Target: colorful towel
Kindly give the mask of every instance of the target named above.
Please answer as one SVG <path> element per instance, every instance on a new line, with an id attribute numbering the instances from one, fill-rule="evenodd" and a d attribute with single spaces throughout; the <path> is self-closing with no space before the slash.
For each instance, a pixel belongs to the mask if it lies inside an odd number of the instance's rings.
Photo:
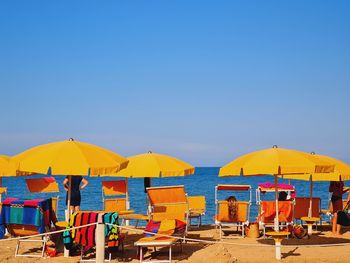
<path id="1" fill-rule="evenodd" d="M 145 237 L 150 237 L 155 235 L 153 234 L 159 234 L 171 236 L 180 236 L 184 234 L 186 229 L 186 223 L 180 220 L 176 219 L 167 219 L 160 221 L 156 221 L 150 220 L 147 225 L 145 229 L 146 232 L 151 232 L 149 233 L 145 233 Z M 161 239 L 165 237 L 159 236 L 155 238 L 157 239 Z"/>
<path id="2" fill-rule="evenodd" d="M 71 215 L 67 228 L 76 227 L 88 224 L 100 222 L 101 223 L 109 223 L 115 225 L 119 225 L 119 220 L 118 213 L 114 212 L 105 213 L 85 212 L 77 212 Z M 64 233 L 64 243 L 67 249 L 71 248 L 72 242 L 82 245 L 86 249 L 95 246 L 95 235 L 96 225 L 86 227 L 82 228 L 73 230 L 66 230 Z M 105 225 L 105 235 L 108 241 L 108 247 L 114 247 L 119 245 L 119 228 L 115 226 Z M 99 218 L 103 218 L 100 221 Z"/>
<path id="3" fill-rule="evenodd" d="M 260 220 L 265 223 L 269 222 L 273 222 L 275 217 L 276 217 L 276 205 L 275 201 L 262 201 L 261 204 L 261 209 Z M 278 203 L 279 221 L 282 222 L 291 222 L 293 219 L 293 205 L 291 201 L 279 201 Z"/>
<path id="4" fill-rule="evenodd" d="M 1 237 L 1 232 L 5 232 L 4 231 L 6 224 L 14 224 L 29 225 L 37 227 L 38 233 L 43 233 L 50 228 L 51 224 L 57 222 L 56 216 L 52 209 L 51 199 L 21 200 L 17 198 L 8 198 L 3 201 L 0 217 L 0 239 Z"/>

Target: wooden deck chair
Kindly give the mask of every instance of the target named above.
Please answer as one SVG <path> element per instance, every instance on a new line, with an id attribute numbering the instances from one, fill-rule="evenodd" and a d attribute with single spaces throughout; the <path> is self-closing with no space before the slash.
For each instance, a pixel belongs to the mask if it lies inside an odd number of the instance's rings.
<path id="1" fill-rule="evenodd" d="M 197 227 L 201 226 L 202 224 L 202 216 L 205 215 L 206 209 L 206 201 L 205 196 L 188 196 L 189 210 L 189 226 L 192 226 L 192 220 L 193 218 L 197 218 Z"/>
<path id="2" fill-rule="evenodd" d="M 241 237 L 244 237 L 244 228 L 249 225 L 250 210 L 252 194 L 250 185 L 238 185 L 220 184 L 215 187 L 215 202 L 216 206 L 215 223 L 215 228 L 219 227 L 220 235 L 220 240 L 227 237 L 222 235 L 224 228 L 230 228 L 235 227 L 241 231 Z M 238 200 L 235 203 L 236 209 L 236 213 L 233 217 L 229 215 L 229 204 L 227 200 L 219 200 L 219 194 L 224 192 L 226 197 L 233 196 Z M 248 195 L 248 199 L 246 196 L 246 201 L 240 200 L 234 194 L 241 194 Z M 228 237 L 234 237 L 233 235 Z"/>
<path id="3" fill-rule="evenodd" d="M 266 232 L 266 228 L 274 228 L 274 220 L 276 216 L 276 210 L 275 191 L 275 187 L 274 185 L 270 187 L 264 187 L 258 186 L 256 193 L 256 197 L 258 208 L 258 222 L 259 226 L 263 228 L 263 236 L 265 237 Z M 279 227 L 281 228 L 286 227 L 293 224 L 294 218 L 294 211 L 295 199 L 293 198 L 286 201 L 279 201 L 278 207 L 279 217 Z M 292 186 L 288 189 L 278 186 L 278 192 L 282 192 L 282 191 L 286 192 L 289 196 L 293 195 L 291 193 L 295 192 L 295 188 Z M 265 193 L 272 193 L 273 200 L 262 200 L 262 198 Z"/>
<path id="4" fill-rule="evenodd" d="M 26 184 L 28 189 L 30 193 L 55 193 L 58 195 L 52 196 L 51 195 L 52 205 L 52 209 L 55 213 L 57 218 L 58 212 L 59 192 L 59 187 L 57 182 L 54 177 L 44 177 L 42 178 L 38 178 L 26 179 Z"/>
<path id="5" fill-rule="evenodd" d="M 130 209 L 130 205 L 128 191 L 128 180 L 116 180 L 114 181 L 102 181 L 102 192 L 103 208 L 105 212 L 117 212 L 122 220 L 122 225 L 129 220 L 135 220 L 136 222 L 135 226 L 137 227 L 140 220 L 148 221 L 148 216 L 140 214 L 135 214 L 134 211 Z"/>
<path id="6" fill-rule="evenodd" d="M 145 237 L 135 242 L 135 244 L 140 252 L 139 255 L 140 262 L 144 262 L 142 248 L 151 247 L 168 247 L 169 249 L 169 256 L 168 260 L 148 261 L 149 262 L 171 262 L 172 254 L 172 246 L 178 243 L 180 243 L 182 251 L 182 243 L 183 239 L 187 234 L 188 221 L 189 207 L 186 193 L 183 185 L 179 186 L 153 187 L 147 188 L 147 195 L 150 207 L 152 220 L 149 224 L 153 222 L 158 223 L 161 225 L 167 225 L 171 222 L 175 226 L 179 222 L 184 225 L 181 232 L 178 233 L 172 232 L 172 228 L 160 233 L 166 233 L 170 231 L 169 233 L 176 233 L 174 234 L 168 234 L 172 237 L 158 237 L 160 236 Z"/>

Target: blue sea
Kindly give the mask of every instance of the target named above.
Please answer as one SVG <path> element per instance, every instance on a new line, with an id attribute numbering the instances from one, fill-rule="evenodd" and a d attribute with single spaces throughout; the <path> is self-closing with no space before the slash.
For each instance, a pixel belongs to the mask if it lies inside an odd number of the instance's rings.
<path id="1" fill-rule="evenodd" d="M 274 183 L 274 177 L 270 176 L 244 177 L 226 177 L 222 178 L 218 177 L 219 168 L 215 167 L 197 167 L 194 175 L 182 177 L 152 178 L 152 186 L 184 185 L 188 195 L 203 195 L 206 197 L 207 207 L 206 215 L 202 219 L 204 224 L 214 224 L 213 217 L 215 214 L 215 186 L 218 184 L 248 184 L 252 186 L 252 196 L 251 219 L 254 222 L 257 214 L 256 196 L 255 191 L 259 183 L 269 182 Z M 87 177 L 89 184 L 82 192 L 82 197 L 81 210 L 102 210 L 102 200 L 101 181 L 106 180 L 119 180 L 123 178 L 111 177 Z M 132 178 L 128 180 L 131 209 L 135 209 L 136 213 L 141 213 L 145 214 L 147 205 L 146 200 L 146 195 L 144 192 L 144 182 L 142 178 Z M 3 199 L 7 197 L 32 198 L 48 197 L 52 194 L 30 194 L 26 188 L 25 177 L 3 177 L 3 185 L 8 187 L 7 195 L 3 195 Z M 328 204 L 328 182 L 313 182 L 313 196 L 321 198 L 322 204 L 322 208 L 327 208 Z M 63 220 L 64 216 L 66 192 L 64 190 L 62 183 L 64 176 L 56 176 L 60 189 L 59 213 L 58 214 L 59 220 Z M 290 184 L 294 185 L 297 191 L 297 196 L 304 197 L 309 197 L 310 185 L 308 181 L 302 181 L 292 180 Z M 234 195 L 240 200 L 247 200 L 250 196 L 240 193 L 230 193 L 225 191 L 219 195 L 219 199 L 225 199 L 230 195 Z M 274 200 L 274 192 L 268 196 L 264 196 L 265 200 Z M 285 183 L 289 183 L 282 179 L 278 182 Z"/>

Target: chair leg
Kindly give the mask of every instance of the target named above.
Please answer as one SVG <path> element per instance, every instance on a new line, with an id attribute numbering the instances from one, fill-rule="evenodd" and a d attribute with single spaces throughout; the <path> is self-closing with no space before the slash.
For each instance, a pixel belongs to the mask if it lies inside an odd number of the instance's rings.
<path id="1" fill-rule="evenodd" d="M 143 259 L 143 247 L 140 246 L 139 249 L 140 258 L 138 259 L 140 259 L 140 263 L 142 263 Z"/>
<path id="2" fill-rule="evenodd" d="M 42 257 L 44 257 L 44 255 L 46 247 L 47 237 L 45 236 L 43 236 L 43 246 L 42 253 Z"/>
<path id="3" fill-rule="evenodd" d="M 172 261 L 172 247 L 170 244 L 169 251 L 169 263 L 173 262 Z"/>
<path id="4" fill-rule="evenodd" d="M 18 239 L 17 242 L 15 252 L 15 258 L 18 254 L 20 242 Z"/>

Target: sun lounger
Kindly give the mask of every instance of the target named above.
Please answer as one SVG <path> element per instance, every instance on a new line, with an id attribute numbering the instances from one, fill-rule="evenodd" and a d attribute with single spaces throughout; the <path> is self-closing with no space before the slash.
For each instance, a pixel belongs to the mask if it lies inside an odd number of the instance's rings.
<path id="1" fill-rule="evenodd" d="M 226 237 L 222 235 L 224 228 L 230 228 L 235 227 L 241 231 L 241 237 L 244 237 L 244 228 L 249 225 L 250 210 L 252 194 L 250 185 L 238 185 L 220 184 L 215 187 L 215 201 L 216 205 L 215 226 L 219 227 L 220 235 L 220 240 Z M 225 192 L 226 198 L 230 196 L 234 196 L 237 200 L 235 203 L 236 209 L 236 213 L 232 218 L 229 211 L 229 203 L 226 199 L 224 200 L 219 200 L 219 193 Z M 246 201 L 238 199 L 238 195 L 242 195 L 244 193 Z"/>
<path id="2" fill-rule="evenodd" d="M 265 238 L 266 228 L 273 228 L 276 215 L 275 187 L 275 184 L 262 184 L 263 186 L 259 185 L 256 191 L 256 197 L 258 208 L 258 222 L 260 227 L 263 228 L 263 234 Z M 295 202 L 293 197 L 291 200 L 283 201 L 278 201 L 278 208 L 279 216 L 278 214 L 279 222 L 279 228 L 287 227 L 288 225 L 292 225 L 294 220 L 294 206 Z M 289 196 L 292 196 L 295 191 L 294 187 L 290 185 L 284 185 L 283 183 L 282 187 L 278 186 L 278 192 L 286 191 Z M 270 193 L 274 200 L 262 200 L 262 199 L 266 193 Z"/>
<path id="3" fill-rule="evenodd" d="M 136 222 L 135 226 L 137 227 L 140 220 L 148 221 L 148 215 L 136 214 L 133 212 L 135 211 L 130 209 L 130 205 L 128 191 L 128 187 L 127 180 L 117 180 L 115 181 L 102 181 L 102 196 L 104 211 L 109 212 L 118 212 L 119 216 L 122 220 L 122 224 L 128 220 L 135 220 Z"/>
<path id="4" fill-rule="evenodd" d="M 17 198 L 8 198 L 4 200 L 2 210 L 0 216 L 0 228 L 6 228 L 9 233 L 14 237 L 24 237 L 32 235 L 45 233 L 49 231 L 52 223 L 54 224 L 57 220 L 51 206 L 51 199 L 24 200 L 20 200 Z M 47 240 L 46 236 L 44 236 L 40 239 L 18 239 L 14 256 L 42 257 L 44 256 L 45 248 Z M 20 246 L 21 242 L 40 242 L 42 247 L 40 255 L 36 254 L 19 254 Z"/>
<path id="5" fill-rule="evenodd" d="M 198 223 L 197 222 L 197 227 L 201 226 L 202 222 L 202 216 L 205 215 L 206 209 L 206 201 L 205 196 L 188 196 L 189 210 L 189 226 L 192 226 L 192 219 L 196 218 Z"/>
<path id="6" fill-rule="evenodd" d="M 154 235 L 150 237 L 147 233 L 145 238 L 142 238 L 135 243 L 138 249 L 140 262 L 145 262 L 143 258 L 143 248 L 154 247 L 169 247 L 169 256 L 168 260 L 146 261 L 149 262 L 171 262 L 172 252 L 172 246 L 178 243 L 182 244 L 183 239 L 181 239 L 187 235 L 187 227 L 189 208 L 186 194 L 183 186 L 167 186 L 165 187 L 153 187 L 147 188 L 147 194 L 149 202 L 151 214 L 151 220 L 146 227 L 146 231 L 167 235 L 167 237 Z"/>

